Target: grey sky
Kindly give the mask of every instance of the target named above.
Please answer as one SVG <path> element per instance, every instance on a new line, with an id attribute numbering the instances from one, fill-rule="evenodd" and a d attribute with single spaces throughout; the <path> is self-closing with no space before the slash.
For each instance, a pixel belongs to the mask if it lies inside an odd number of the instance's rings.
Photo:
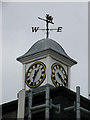
<path id="1" fill-rule="evenodd" d="M 37 2 L 39 3 L 3 3 L 2 10 L 2 33 L 3 31 L 2 38 L 3 36 L 2 47 L 3 52 L 2 61 L 3 61 L 2 68 L 2 77 L 3 75 L 2 83 L 3 81 L 2 88 L 3 86 L 2 98 L 3 102 L 9 101 L 15 99 L 16 99 L 18 91 L 20 91 L 22 86 L 22 67 L 21 63 L 17 62 L 16 59 L 18 57 L 25 53 L 34 43 L 43 38 L 45 38 L 45 32 L 39 31 L 41 32 L 33 33 L 31 31 L 31 27 L 34 26 L 38 26 L 41 28 L 45 28 L 45 23 L 37 18 L 39 16 L 44 18 L 47 13 L 48 13 L 54 17 L 54 23 L 56 24 L 49 26 L 52 28 L 57 28 L 58 26 L 62 26 L 63 28 L 63 32 L 61 33 L 54 32 L 50 32 L 50 38 L 51 38 L 59 43 L 64 49 L 69 56 L 74 59 L 79 63 L 71 68 L 71 81 L 72 79 L 71 85 L 72 85 L 71 89 L 74 90 L 76 85 L 80 85 L 81 89 L 81 94 L 87 97 L 88 81 L 88 11 L 88 7 L 87 9 L 88 3 L 77 3 L 79 2 L 73 3 L 41 3 Z"/>

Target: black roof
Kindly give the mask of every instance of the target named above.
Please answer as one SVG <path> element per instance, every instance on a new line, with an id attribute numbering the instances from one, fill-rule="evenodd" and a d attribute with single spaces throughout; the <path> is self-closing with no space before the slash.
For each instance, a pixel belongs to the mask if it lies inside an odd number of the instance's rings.
<path id="1" fill-rule="evenodd" d="M 50 85 L 51 86 L 50 91 L 50 97 L 52 98 L 56 98 L 54 97 L 61 96 L 66 98 L 64 99 L 69 99 L 71 101 L 76 101 L 76 93 L 75 92 L 70 90 L 70 89 L 63 87 L 63 86 L 55 88 L 56 87 L 53 87 Z M 2 104 L 2 112 L 5 113 L 11 111 L 9 110 L 17 109 L 18 101 L 19 100 L 14 100 L 12 101 L 11 101 L 7 103 Z M 90 100 L 80 95 L 81 106 L 89 110 L 90 112 Z M 41 92 L 41 90 L 43 91 L 38 94 L 36 94 L 34 95 L 35 101 L 35 103 L 38 103 L 39 101 L 43 101 L 44 97 L 42 96 L 44 92 L 42 89 L 43 89 L 43 87 L 46 87 L 44 86 L 40 87 L 39 91 L 40 90 Z M 35 91 L 39 88 L 35 88 L 36 90 Z M 43 97 L 38 97 L 41 96 Z M 27 92 L 28 92 L 27 90 L 26 94 Z M 37 91 L 36 93 L 38 93 Z M 26 95 L 27 98 L 27 94 Z"/>
<path id="2" fill-rule="evenodd" d="M 68 111 L 64 111 L 64 108 L 69 107 L 74 105 L 74 101 L 76 101 L 76 93 L 64 87 L 60 87 L 56 88 L 51 88 L 50 91 L 50 100 L 51 98 L 54 105 L 59 104 L 60 104 L 60 112 L 59 114 L 55 114 L 55 110 L 53 109 L 50 110 L 50 120 L 76 120 L 76 114 L 74 110 Z M 18 101 L 17 100 L 7 103 L 3 104 L 2 107 L 2 117 L 3 119 L 1 120 L 10 120 L 10 118 L 13 118 L 13 120 L 16 120 L 17 116 Z M 45 93 L 43 90 L 41 93 L 40 91 L 38 95 L 38 93 L 34 94 L 33 99 L 33 106 L 39 105 L 41 104 L 45 104 Z M 45 120 L 45 113 L 44 109 L 42 109 L 38 111 L 37 110 L 32 113 L 32 117 L 33 119 L 31 120 L 37 120 L 35 119 L 41 120 Z M 80 106 L 90 111 L 90 100 L 85 98 L 86 97 L 80 96 Z M 82 112 L 81 110 L 81 120 L 89 120 L 90 118 L 90 114 L 85 112 Z M 26 97 L 25 102 L 25 120 L 28 120 L 28 108 L 27 110 L 28 104 L 28 97 Z"/>

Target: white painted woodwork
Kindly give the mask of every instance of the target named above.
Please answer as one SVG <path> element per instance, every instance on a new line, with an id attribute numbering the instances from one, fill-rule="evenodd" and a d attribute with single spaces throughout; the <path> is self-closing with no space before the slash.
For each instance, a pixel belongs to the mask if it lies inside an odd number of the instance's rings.
<path id="1" fill-rule="evenodd" d="M 46 77 L 44 81 L 40 86 L 43 86 L 47 84 L 53 85 L 55 88 L 55 86 L 52 81 L 51 78 L 51 68 L 52 64 L 57 63 L 61 64 L 64 68 L 68 76 L 68 66 L 62 62 L 60 61 L 62 60 L 49 56 L 51 55 L 47 55 L 46 57 L 38 60 L 37 58 L 37 60 L 26 64 L 26 73 L 30 65 L 37 61 L 39 61 L 43 62 L 46 66 Z M 29 88 L 26 84 L 26 90 L 30 89 Z M 69 68 L 70 70 L 70 67 Z M 69 74 L 70 76 L 70 73 Z M 70 77 L 69 76 L 69 78 L 70 78 Z"/>
<path id="2" fill-rule="evenodd" d="M 24 118 L 24 114 L 25 110 L 24 112 L 25 108 L 25 89 L 21 89 L 23 90 L 19 91 L 18 106 L 18 112 L 17 110 L 18 114 L 17 112 L 17 118 Z"/>

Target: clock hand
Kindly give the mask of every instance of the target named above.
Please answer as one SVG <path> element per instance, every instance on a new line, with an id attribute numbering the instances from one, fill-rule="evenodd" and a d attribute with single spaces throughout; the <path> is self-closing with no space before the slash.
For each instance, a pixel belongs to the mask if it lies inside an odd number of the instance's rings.
<path id="1" fill-rule="evenodd" d="M 33 82 L 34 82 L 36 74 L 36 70 L 35 69 L 34 76 L 31 78 L 33 78 Z"/>
<path id="2" fill-rule="evenodd" d="M 35 71 L 34 76 L 32 77 L 33 79 L 33 83 L 34 81 L 36 76 L 39 70 L 40 69 L 36 70 Z"/>
<path id="3" fill-rule="evenodd" d="M 58 73 L 58 77 L 61 79 L 61 83 L 62 81 L 65 86 L 66 86 L 67 82 L 66 84 L 65 81 L 64 81 L 58 71 L 57 75 Z"/>
<path id="4" fill-rule="evenodd" d="M 36 74 L 40 71 L 38 70 L 40 69 L 36 70 Z"/>
<path id="5" fill-rule="evenodd" d="M 62 78 L 59 72 L 57 74 L 58 76 L 61 80 L 62 83 L 63 81 L 64 85 L 66 84 Z"/>

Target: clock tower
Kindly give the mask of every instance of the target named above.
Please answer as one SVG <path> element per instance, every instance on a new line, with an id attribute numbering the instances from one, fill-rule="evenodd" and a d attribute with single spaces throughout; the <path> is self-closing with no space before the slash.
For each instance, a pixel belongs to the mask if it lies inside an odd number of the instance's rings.
<path id="1" fill-rule="evenodd" d="M 55 87 L 64 86 L 70 88 L 70 67 L 76 64 L 77 62 L 68 56 L 64 50 L 61 46 L 60 44 L 59 44 L 55 41 L 51 39 L 47 38 L 46 39 L 42 39 L 35 43 L 25 54 L 20 57 L 17 58 L 17 60 L 23 64 L 24 69 L 24 73 L 23 73 L 25 76 L 23 82 L 23 88 L 25 89 L 34 88 L 45 85 L 45 84 L 49 84 L 54 86 Z"/>
<path id="2" fill-rule="evenodd" d="M 64 86 L 68 88 L 70 88 L 70 67 L 76 64 L 77 64 L 77 62 L 68 56 L 65 51 L 60 44 L 53 40 L 48 38 L 49 36 L 49 31 L 52 30 L 57 30 L 57 32 L 62 32 L 62 27 L 58 27 L 58 29 L 48 29 L 49 23 L 54 24 L 52 20 L 53 20 L 53 17 L 48 14 L 46 14 L 46 19 L 44 19 L 39 17 L 37 18 L 46 22 L 46 29 L 41 29 L 38 27 L 32 27 L 32 32 L 37 32 L 39 30 L 46 30 L 46 39 L 42 39 L 35 43 L 25 54 L 20 57 L 17 58 L 17 60 L 23 64 L 24 78 L 22 82 L 23 82 L 23 84 L 22 89 L 26 89 L 26 90 L 30 88 L 34 88 L 45 85 L 45 84 L 49 84 L 55 86 L 55 87 Z"/>
<path id="3" fill-rule="evenodd" d="M 47 19 L 43 19 L 39 17 L 38 18 L 42 20 L 46 21 L 46 29 L 39 29 L 39 27 L 32 27 L 32 32 L 36 32 L 39 30 L 46 30 L 46 38 L 39 40 L 33 45 L 32 46 L 25 54 L 17 58 L 17 60 L 23 64 L 23 75 L 22 85 L 22 89 L 20 93 L 21 97 L 19 99 L 20 102 L 18 102 L 18 118 L 22 118 L 22 117 L 24 114 L 24 108 L 21 108 L 25 105 L 24 104 L 25 101 L 22 102 L 22 98 L 24 99 L 25 95 L 25 91 L 34 88 L 32 89 L 42 86 L 46 86 L 44 85 L 49 84 L 55 87 L 58 87 L 63 86 L 69 88 L 70 88 L 70 82 L 71 84 L 70 75 L 70 69 L 73 65 L 77 64 L 77 62 L 67 55 L 67 54 L 60 44 L 56 42 L 56 41 L 49 38 L 49 31 L 52 30 L 57 30 L 57 32 L 61 32 L 62 31 L 62 27 L 58 27 L 58 29 L 49 29 L 48 26 L 49 23 L 54 24 L 52 21 L 53 19 L 51 15 L 50 17 L 47 13 L 46 18 Z M 23 91 L 24 89 L 24 93 Z M 20 112 L 19 110 L 20 108 Z"/>

